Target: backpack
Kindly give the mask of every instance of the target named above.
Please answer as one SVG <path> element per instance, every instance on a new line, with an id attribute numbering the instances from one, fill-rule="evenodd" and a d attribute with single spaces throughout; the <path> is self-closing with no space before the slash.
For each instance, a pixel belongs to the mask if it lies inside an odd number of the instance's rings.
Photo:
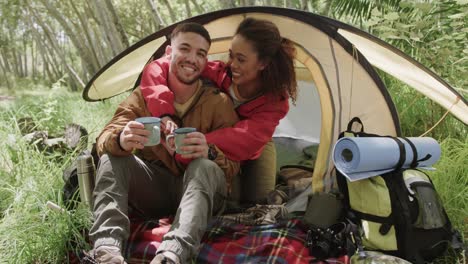
<path id="1" fill-rule="evenodd" d="M 378 176 L 351 182 L 346 179 L 340 172 L 336 170 L 338 186 L 340 191 L 343 195 L 343 206 L 346 216 L 360 227 L 362 238 L 362 246 L 367 250 L 375 250 L 406 259 L 413 263 L 424 263 L 444 254 L 450 245 L 453 249 L 462 248 L 462 242 L 460 234 L 454 230 L 429 176 L 423 172 L 414 168 L 404 169 L 396 167 L 393 171 Z M 360 119 L 355 117 L 349 123 L 346 131 L 340 134 L 340 138 L 345 136 L 364 137 L 379 137 L 378 135 L 365 133 L 363 125 Z M 357 121 L 361 126 L 360 132 L 353 132 L 352 127 Z M 405 151 L 404 145 L 399 143 L 401 157 Z M 416 160 L 418 155 L 413 147 L 413 151 Z"/>

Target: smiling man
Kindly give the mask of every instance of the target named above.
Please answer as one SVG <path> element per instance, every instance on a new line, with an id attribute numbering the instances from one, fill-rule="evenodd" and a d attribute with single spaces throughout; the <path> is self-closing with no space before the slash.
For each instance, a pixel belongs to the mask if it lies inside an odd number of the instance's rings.
<path id="1" fill-rule="evenodd" d="M 207 55 L 211 42 L 208 32 L 200 24 L 186 23 L 177 26 L 171 36 L 171 45 L 166 48 L 166 53 L 170 59 L 170 66 L 167 78 L 169 87 L 173 94 L 176 113 L 172 118 L 179 127 L 193 127 L 198 130 L 189 134 L 184 142 L 189 145 L 182 149 L 192 153 L 184 156 L 175 153 L 163 143 L 149 148 L 145 146 L 149 132 L 145 130 L 143 124 L 134 121 L 137 117 L 152 116 L 139 88 L 120 104 L 114 116 L 97 138 L 97 150 L 101 157 L 96 178 L 96 186 L 93 193 L 94 205 L 93 211 L 95 220 L 90 231 L 90 237 L 94 244 L 92 255 L 98 263 L 126 263 L 121 253 L 129 235 L 129 207 L 133 212 L 146 217 L 159 217 L 176 214 L 171 230 L 165 236 L 152 263 L 187 263 L 195 254 L 210 217 L 221 210 L 231 179 L 239 170 L 239 163 L 226 158 L 224 154 L 217 146 L 207 143 L 205 134 L 214 130 L 231 126 L 239 121 L 231 101 L 226 94 L 221 93 L 215 88 L 203 83 L 199 77 L 207 62 Z"/>

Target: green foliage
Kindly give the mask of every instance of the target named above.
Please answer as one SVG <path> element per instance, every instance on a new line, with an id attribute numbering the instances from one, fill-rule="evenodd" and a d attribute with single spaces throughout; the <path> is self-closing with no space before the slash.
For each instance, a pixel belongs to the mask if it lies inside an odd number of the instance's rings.
<path id="1" fill-rule="evenodd" d="M 332 6 L 333 12 L 338 18 L 345 16 L 351 17 L 353 21 L 360 21 L 367 20 L 373 14 L 372 10 L 377 10 L 380 12 L 385 12 L 391 10 L 397 12 L 401 9 L 399 5 L 401 0 L 379 0 L 375 1 L 367 0 L 338 0 L 332 2 Z"/>
<path id="2" fill-rule="evenodd" d="M 468 214 L 468 167 L 466 163 L 466 157 L 468 157 L 468 136 L 465 135 L 465 139 L 460 140 L 452 138 L 447 138 L 441 142 L 442 152 L 442 157 L 434 166 L 438 169 L 431 173 L 432 179 L 443 201 L 447 205 L 447 212 L 451 217 L 452 222 L 461 230 L 468 232 L 468 223 L 466 217 Z M 468 233 L 465 233 L 464 237 L 468 239 Z"/>
<path id="3" fill-rule="evenodd" d="M 399 6 L 410 7 L 407 12 L 391 12 L 383 13 L 377 10 L 372 10 L 372 16 L 366 25 L 370 27 L 369 30 L 374 34 L 396 46 L 420 62 L 427 67 L 433 70 L 446 80 L 453 86 L 466 95 L 467 91 L 464 87 L 468 86 L 468 79 L 466 73 L 468 66 L 468 30 L 466 27 L 468 20 L 468 4 L 462 5 L 450 0 L 444 0 L 430 3 L 419 3 L 411 1 L 402 1 Z"/>
<path id="4" fill-rule="evenodd" d="M 465 242 L 468 241 L 468 222 L 466 217 L 468 214 L 468 167 L 466 163 L 466 158 L 468 155 L 468 137 L 465 133 L 465 138 L 460 140 L 452 138 L 446 138 L 441 142 L 442 154 L 441 158 L 435 165 L 437 170 L 430 173 L 430 175 L 447 212 L 454 227 L 461 232 Z M 433 263 L 465 263 L 463 253 L 457 252 L 449 252 L 451 253 L 439 258 Z"/>
<path id="5" fill-rule="evenodd" d="M 389 91 L 398 112 L 403 136 L 421 136 L 431 129 L 433 130 L 425 136 L 430 136 L 440 140 L 451 137 L 463 140 L 468 132 L 465 124 L 449 114 L 438 124 L 436 124 L 448 111 L 425 96 L 417 92 L 412 88 L 379 70 L 379 73 Z"/>
<path id="6" fill-rule="evenodd" d="M 454 87 L 460 94 L 466 98 L 468 81 L 466 70 L 468 66 L 468 38 L 466 26 L 468 5 L 448 0 L 433 2 L 427 2 L 401 1 L 399 4 L 401 8 L 400 12 L 373 10 L 370 20 L 365 23 L 371 32 L 394 45 L 435 72 Z M 403 136 L 420 136 L 433 127 L 445 114 L 446 110 L 418 92 L 386 74 L 379 72 L 390 93 L 399 113 Z M 467 126 L 449 114 L 428 136 L 440 139 L 451 137 L 463 140 L 467 132 Z"/>
<path id="7" fill-rule="evenodd" d="M 85 125 L 93 139 L 108 118 L 112 115 L 117 98 L 113 101 L 104 103 L 85 103 L 81 98 L 81 94 L 71 93 L 59 82 L 50 90 L 43 87 L 16 93 L 16 100 L 7 104 L 0 104 L 0 138 L 7 139 L 0 141 L 0 235 L 0 262 L 7 260 L 12 263 L 66 263 L 68 257 L 67 252 L 71 250 L 90 249 L 82 232 L 90 226 L 91 220 L 89 209 L 82 206 L 76 210 L 65 213 L 53 211 L 45 206 L 48 200 L 64 208 L 61 191 L 63 187 L 62 173 L 71 163 L 78 153 L 71 150 L 58 152 L 43 150 L 37 145 L 31 144 L 24 139 L 20 129 L 19 119 L 25 117 L 31 117 L 37 125 L 35 130 L 45 130 L 50 131 L 49 136 L 53 134 L 57 136 L 62 134 L 64 125 L 72 122 Z"/>

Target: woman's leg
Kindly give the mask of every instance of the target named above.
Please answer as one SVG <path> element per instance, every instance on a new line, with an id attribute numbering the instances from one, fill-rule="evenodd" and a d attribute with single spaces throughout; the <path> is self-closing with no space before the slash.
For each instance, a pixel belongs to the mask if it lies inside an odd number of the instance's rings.
<path id="1" fill-rule="evenodd" d="M 241 192 L 240 197 L 241 203 L 265 203 L 267 196 L 270 191 L 274 190 L 276 183 L 276 150 L 274 142 L 272 140 L 266 144 L 262 153 L 258 159 L 247 161 L 242 167 L 242 175 L 240 175 L 241 187 Z"/>

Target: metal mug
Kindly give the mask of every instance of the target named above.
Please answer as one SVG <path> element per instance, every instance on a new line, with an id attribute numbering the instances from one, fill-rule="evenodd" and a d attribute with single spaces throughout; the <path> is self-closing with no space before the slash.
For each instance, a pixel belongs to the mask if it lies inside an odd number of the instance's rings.
<path id="1" fill-rule="evenodd" d="M 196 128 L 190 127 L 183 127 L 174 130 L 173 134 L 168 135 L 166 138 L 166 142 L 168 142 L 168 146 L 172 149 L 175 150 L 176 153 L 181 154 L 189 154 L 192 153 L 187 151 L 183 151 L 179 148 L 186 145 L 183 142 L 188 133 L 196 132 Z M 172 138 L 174 138 L 174 146 L 169 143 Z"/>
<path id="2" fill-rule="evenodd" d="M 145 126 L 145 130 L 149 131 L 151 133 L 148 137 L 148 141 L 143 145 L 146 146 L 154 146 L 159 144 L 160 142 L 160 127 L 161 119 L 156 117 L 141 117 L 134 120 L 140 123 L 141 123 Z"/>

